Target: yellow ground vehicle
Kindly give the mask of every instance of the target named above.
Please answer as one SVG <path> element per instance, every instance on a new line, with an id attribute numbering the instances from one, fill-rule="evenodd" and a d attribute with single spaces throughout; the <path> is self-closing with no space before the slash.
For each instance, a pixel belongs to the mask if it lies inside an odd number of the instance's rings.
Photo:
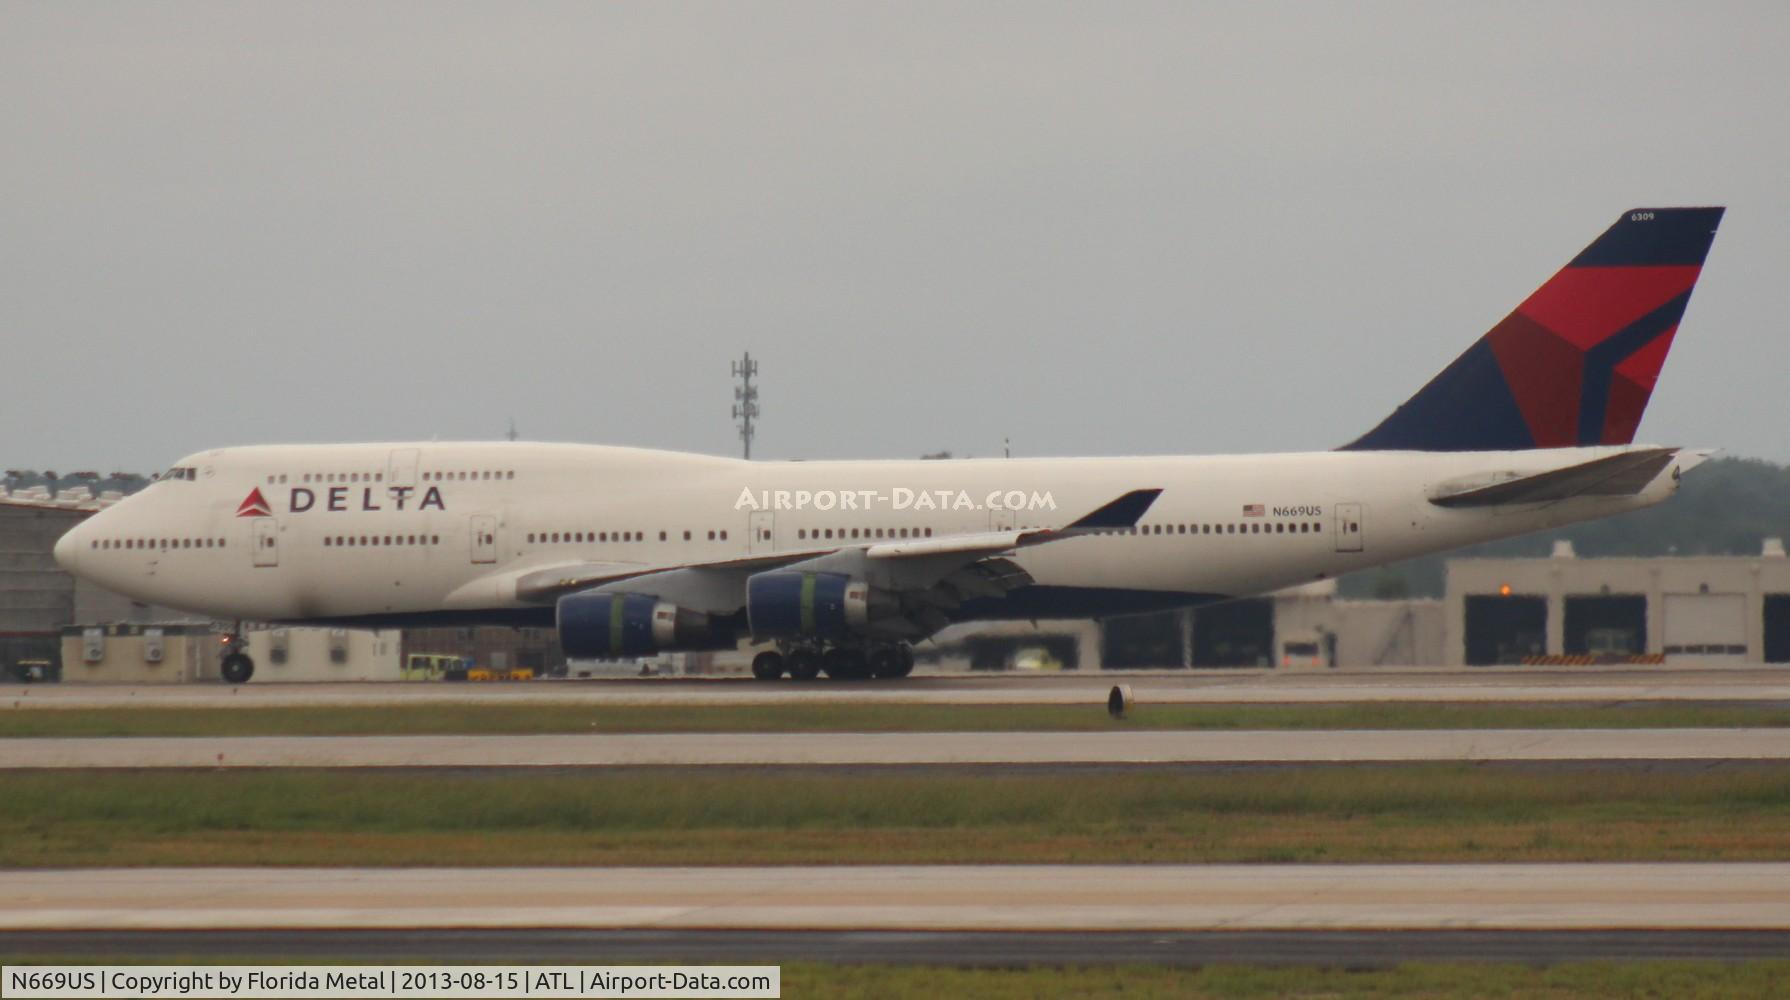
<path id="1" fill-rule="evenodd" d="M 469 665 L 461 657 L 444 654 L 411 653 L 406 655 L 401 670 L 401 679 L 405 681 L 437 681 L 445 679 L 453 672 L 467 673 Z"/>

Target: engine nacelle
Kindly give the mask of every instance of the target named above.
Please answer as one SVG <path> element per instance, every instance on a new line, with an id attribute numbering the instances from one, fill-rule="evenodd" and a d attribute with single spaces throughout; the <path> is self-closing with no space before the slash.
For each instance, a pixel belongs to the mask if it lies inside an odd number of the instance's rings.
<path id="1" fill-rule="evenodd" d="M 747 611 L 751 632 L 755 638 L 813 638 L 834 639 L 866 634 L 873 622 L 889 616 L 895 608 L 892 599 L 865 582 L 840 573 L 785 570 L 755 574 L 747 581 Z"/>
<path id="2" fill-rule="evenodd" d="M 720 631 L 706 614 L 690 611 L 651 595 L 587 591 L 560 597 L 556 609 L 558 633 L 564 653 L 571 659 L 613 658 L 651 655 L 664 650 L 718 648 L 732 643 L 732 635 L 719 635 Z"/>

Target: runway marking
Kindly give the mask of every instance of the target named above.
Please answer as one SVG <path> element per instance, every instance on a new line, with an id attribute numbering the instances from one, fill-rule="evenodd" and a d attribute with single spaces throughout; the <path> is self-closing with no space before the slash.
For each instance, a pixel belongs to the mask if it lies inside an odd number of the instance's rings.
<path id="1" fill-rule="evenodd" d="M 0 872 L 0 930 L 139 930 L 377 928 L 804 929 L 1020 931 L 1261 930 L 1389 930 L 1790 929 L 1790 863 L 1589 864 L 910 866 L 746 868 L 324 869 L 124 869 Z"/>
<path id="2" fill-rule="evenodd" d="M 490 768 L 638 766 L 1296 763 L 1463 761 L 1668 760 L 1790 760 L 1790 729 L 1740 728 L 1734 729 L 1278 730 L 1217 731 L 567 734 L 276 737 L 207 737 L 19 738 L 0 741 L 0 770 L 95 768 L 437 767 Z"/>

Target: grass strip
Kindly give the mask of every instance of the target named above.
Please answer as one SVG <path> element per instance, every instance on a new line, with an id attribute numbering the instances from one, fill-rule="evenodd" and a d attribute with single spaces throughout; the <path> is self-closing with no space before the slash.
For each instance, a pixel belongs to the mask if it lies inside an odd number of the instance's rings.
<path id="1" fill-rule="evenodd" d="M 1724 770 L 1524 770 L 1453 763 L 1371 767 L 1317 766 L 1266 771 L 924 772 L 847 769 L 761 771 L 664 768 L 550 772 L 357 771 L 349 770 L 0 772 L 0 866 L 228 865 L 704 865 L 763 864 L 1790 860 L 1790 765 Z"/>
<path id="2" fill-rule="evenodd" d="M 1369 702 L 1336 704 L 1144 705 L 1118 721 L 1108 716 L 1103 705 L 953 705 L 837 703 L 750 705 L 426 704 L 378 706 L 217 709 L 38 709 L 0 712 L 0 737 L 499 734 L 510 733 L 1048 731 L 1287 729 L 1617 728 L 1718 728 L 1790 726 L 1790 705 L 1743 703 L 1407 703 Z"/>

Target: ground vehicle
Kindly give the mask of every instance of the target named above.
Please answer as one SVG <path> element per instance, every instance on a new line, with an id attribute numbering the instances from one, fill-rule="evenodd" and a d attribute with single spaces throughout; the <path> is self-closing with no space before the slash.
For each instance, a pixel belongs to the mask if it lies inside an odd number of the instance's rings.
<path id="1" fill-rule="evenodd" d="M 435 681 L 444 679 L 450 671 L 465 671 L 469 666 L 461 657 L 444 654 L 412 653 L 406 655 L 401 670 L 401 679 L 407 681 Z"/>

